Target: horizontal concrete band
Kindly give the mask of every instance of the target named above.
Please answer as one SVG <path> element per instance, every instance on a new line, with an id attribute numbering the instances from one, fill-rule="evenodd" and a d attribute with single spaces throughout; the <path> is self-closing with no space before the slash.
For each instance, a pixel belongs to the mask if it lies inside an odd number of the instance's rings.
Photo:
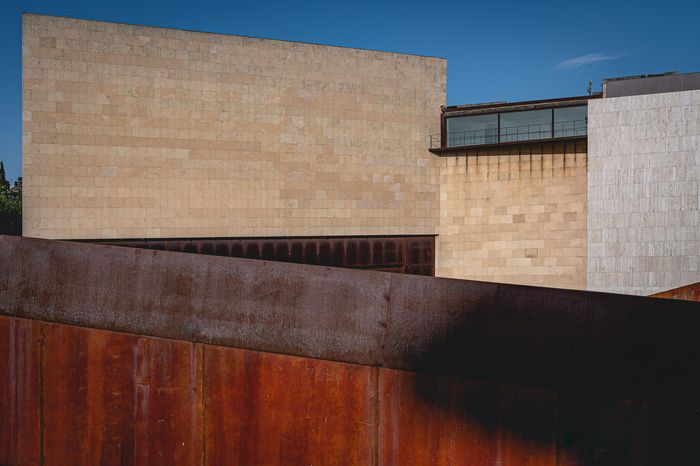
<path id="1" fill-rule="evenodd" d="M 405 275 L 66 242 L 0 236 L 0 313 L 12 316 L 270 352 L 500 382 L 627 398 L 690 397 L 700 386 L 696 368 L 700 357 L 700 342 L 696 336 L 700 323 L 700 305 L 690 302 Z"/>

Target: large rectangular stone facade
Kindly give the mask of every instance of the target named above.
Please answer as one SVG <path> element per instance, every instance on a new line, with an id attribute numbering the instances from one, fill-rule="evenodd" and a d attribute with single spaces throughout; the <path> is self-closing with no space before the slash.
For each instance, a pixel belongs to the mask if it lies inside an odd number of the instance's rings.
<path id="1" fill-rule="evenodd" d="M 679 92 L 601 99 L 589 101 L 589 188 L 588 289 L 622 293 L 646 295 L 700 281 L 700 91 Z"/>
<path id="2" fill-rule="evenodd" d="M 445 103 L 446 63 L 443 59 L 364 50 L 33 15 L 23 15 L 23 129 L 24 235 L 48 238 L 82 238 L 282 236 L 394 234 L 435 234 L 439 215 L 438 160 L 426 150 L 426 135 L 439 131 L 439 106 Z"/>
<path id="3" fill-rule="evenodd" d="M 470 155 L 441 159 L 441 200 L 437 276 L 576 289 L 586 289 L 587 154 L 585 142 L 568 142 L 496 149 Z"/>

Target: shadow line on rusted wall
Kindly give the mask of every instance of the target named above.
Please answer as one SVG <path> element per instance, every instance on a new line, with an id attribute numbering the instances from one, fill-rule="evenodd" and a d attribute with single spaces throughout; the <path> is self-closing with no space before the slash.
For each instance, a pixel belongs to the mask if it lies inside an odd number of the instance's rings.
<path id="1" fill-rule="evenodd" d="M 412 392 L 427 412 L 448 412 L 440 421 L 448 431 L 472 425 L 485 435 L 485 457 L 497 450 L 488 438 L 515 439 L 533 451 L 555 452 L 555 464 L 687 464 L 699 444 L 695 395 L 699 387 L 696 366 L 700 352 L 695 334 L 700 322 L 697 303 L 367 272 L 50 241 L 0 238 L 0 314 L 74 325 L 300 356 L 309 361 L 327 360 L 382 367 L 374 395 Z M 413 374 L 403 385 L 385 380 L 391 369 L 410 370 Z M 385 458 L 395 450 L 378 445 L 378 458 Z M 439 385 L 429 382 L 441 376 Z"/>

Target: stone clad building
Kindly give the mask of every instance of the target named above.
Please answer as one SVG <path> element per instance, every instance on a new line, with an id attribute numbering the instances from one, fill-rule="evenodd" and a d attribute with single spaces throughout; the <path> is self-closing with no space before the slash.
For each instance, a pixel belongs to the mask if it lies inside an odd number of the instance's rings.
<path id="1" fill-rule="evenodd" d="M 582 289 L 586 288 L 587 145 L 586 140 L 586 108 L 589 97 L 528 102 L 448 107 L 442 115 L 443 129 L 439 144 L 434 142 L 432 152 L 440 156 L 441 188 L 439 271 L 445 276 L 491 281 Z"/>
<path id="2" fill-rule="evenodd" d="M 446 102 L 446 60 L 440 58 L 35 15 L 23 15 L 23 115 L 24 235 L 44 238 L 161 243 L 207 238 L 230 254 L 240 241 L 254 242 L 261 258 L 300 257 L 342 257 L 339 263 L 388 270 L 401 269 L 457 278 L 646 294 L 699 281 L 700 84 L 694 74 L 663 78 L 663 86 L 642 86 L 659 78 L 607 82 L 605 96 L 441 108 Z"/>
<path id="3" fill-rule="evenodd" d="M 665 76 L 643 79 L 611 80 L 606 83 L 606 98 L 592 101 L 589 106 L 588 239 L 588 262 L 587 273 L 588 289 L 646 295 L 662 290 L 700 282 L 700 73 L 683 75 Z"/>
<path id="4" fill-rule="evenodd" d="M 442 59 L 316 45 L 41 16 L 23 16 L 24 172 L 28 181 L 25 235 L 58 238 L 202 237 L 400 234 L 435 234 L 439 215 L 438 167 L 434 157 L 426 150 L 425 137 L 440 125 L 435 112 L 445 100 L 446 61 Z"/>

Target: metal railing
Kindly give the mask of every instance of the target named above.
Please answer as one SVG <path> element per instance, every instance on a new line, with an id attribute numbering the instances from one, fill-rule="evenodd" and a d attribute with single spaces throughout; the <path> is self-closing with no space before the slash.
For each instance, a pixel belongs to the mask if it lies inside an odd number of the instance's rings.
<path id="1" fill-rule="evenodd" d="M 552 137 L 552 125 L 549 121 L 548 123 L 524 125 L 509 127 L 501 127 L 499 142 L 512 142 L 533 140 L 548 139 Z"/>
<path id="2" fill-rule="evenodd" d="M 498 142 L 498 130 L 494 128 L 495 129 L 477 130 L 457 132 L 448 133 L 447 138 L 447 142 L 448 146 L 462 146 L 471 145 L 494 144 Z"/>
<path id="3" fill-rule="evenodd" d="M 570 137 L 583 136 L 587 135 L 587 119 L 580 120 L 576 120 L 561 122 L 554 122 L 554 138 L 565 137 Z"/>
<path id="4" fill-rule="evenodd" d="M 493 128 L 482 130 L 474 130 L 448 133 L 446 143 L 443 147 L 441 136 L 437 134 L 429 135 L 429 149 L 435 149 L 446 147 L 456 147 L 514 142 L 584 136 L 587 134 L 587 119 L 560 122 L 524 125 L 509 127 Z"/>

